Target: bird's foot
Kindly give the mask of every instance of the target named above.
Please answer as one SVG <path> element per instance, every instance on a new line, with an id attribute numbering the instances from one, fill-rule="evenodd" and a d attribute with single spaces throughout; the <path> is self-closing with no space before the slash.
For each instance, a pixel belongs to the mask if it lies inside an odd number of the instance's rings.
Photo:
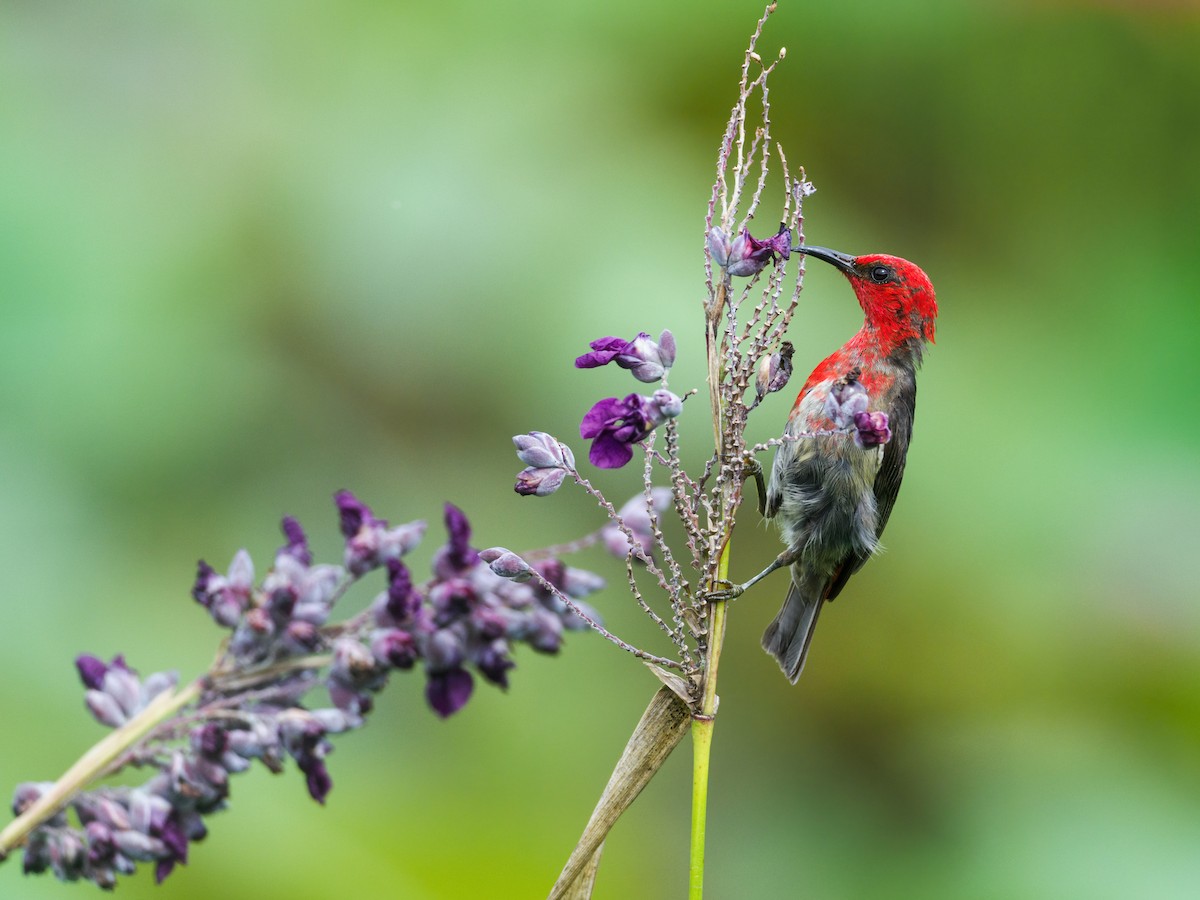
<path id="1" fill-rule="evenodd" d="M 702 592 L 699 598 L 702 602 L 719 602 L 735 600 L 744 593 L 747 585 L 734 583 L 724 580 L 718 580 L 712 583 L 714 588 L 723 584 L 724 588 Z"/>

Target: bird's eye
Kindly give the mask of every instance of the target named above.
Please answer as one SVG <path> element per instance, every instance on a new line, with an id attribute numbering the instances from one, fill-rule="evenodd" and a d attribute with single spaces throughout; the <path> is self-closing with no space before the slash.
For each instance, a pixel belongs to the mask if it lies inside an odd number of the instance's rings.
<path id="1" fill-rule="evenodd" d="M 887 266 L 879 265 L 874 267 L 870 271 L 870 277 L 876 283 L 883 284 L 893 279 L 893 271 Z"/>

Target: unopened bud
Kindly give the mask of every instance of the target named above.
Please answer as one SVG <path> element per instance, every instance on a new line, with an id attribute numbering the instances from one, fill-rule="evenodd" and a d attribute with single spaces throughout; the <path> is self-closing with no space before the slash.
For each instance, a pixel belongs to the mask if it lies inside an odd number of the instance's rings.
<path id="1" fill-rule="evenodd" d="M 791 342 L 785 341 L 781 345 L 779 351 L 763 357 L 760 363 L 756 378 L 756 394 L 760 401 L 767 393 L 777 392 L 787 385 L 793 370 L 792 358 L 794 353 L 794 348 Z"/>
<path id="2" fill-rule="evenodd" d="M 531 568 L 520 556 L 504 548 L 494 547 L 480 552 L 480 558 L 489 564 L 490 569 L 498 576 L 519 581 L 528 580 L 531 576 Z"/>

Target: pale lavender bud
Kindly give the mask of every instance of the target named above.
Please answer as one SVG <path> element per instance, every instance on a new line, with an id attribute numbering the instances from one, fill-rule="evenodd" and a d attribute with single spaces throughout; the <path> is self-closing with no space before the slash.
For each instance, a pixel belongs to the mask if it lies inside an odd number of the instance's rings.
<path id="1" fill-rule="evenodd" d="M 793 370 L 792 360 L 794 353 L 794 347 L 790 342 L 784 341 L 781 345 L 779 351 L 763 357 L 758 368 L 756 379 L 756 395 L 760 400 L 767 394 L 781 390 L 788 382 Z"/>
<path id="2" fill-rule="evenodd" d="M 117 656 L 104 675 L 102 690 L 119 704 L 126 716 L 134 715 L 141 707 L 141 685 L 136 673 L 129 669 L 121 656 Z"/>
<path id="3" fill-rule="evenodd" d="M 706 242 L 712 260 L 719 266 L 723 268 L 728 266 L 732 248 L 730 236 L 719 226 L 711 226 L 706 236 Z"/>
<path id="4" fill-rule="evenodd" d="M 118 727 L 126 722 L 127 716 L 119 702 L 110 695 L 102 691 L 88 690 L 85 695 L 85 702 L 92 715 L 102 724 L 112 727 Z"/>
<path id="5" fill-rule="evenodd" d="M 514 487 L 515 492 L 523 496 L 547 496 L 555 492 L 563 483 L 567 474 L 566 470 L 561 468 L 536 468 L 530 467 L 521 471 L 518 475 Z"/>
<path id="6" fill-rule="evenodd" d="M 654 392 L 648 405 L 649 419 L 657 426 L 669 419 L 677 417 L 681 414 L 683 402 L 681 398 L 667 390 L 661 389 Z"/>
<path id="7" fill-rule="evenodd" d="M 142 832 L 129 830 L 116 832 L 112 836 L 113 843 L 121 853 L 134 860 L 145 862 L 156 861 L 170 855 L 166 845 L 160 840 Z"/>
<path id="8" fill-rule="evenodd" d="M 676 356 L 676 343 L 671 331 L 664 329 L 658 340 L 658 353 L 660 362 L 665 369 L 670 369 L 674 364 Z"/>
<path id="9" fill-rule="evenodd" d="M 479 557 L 489 564 L 490 570 L 500 577 L 519 581 L 527 581 L 531 576 L 531 568 L 523 559 L 513 552 L 501 547 L 494 547 L 480 552 Z"/>
<path id="10" fill-rule="evenodd" d="M 527 434 L 514 436 L 512 440 L 517 449 L 518 458 L 532 468 L 555 468 L 565 466 L 574 467 L 574 459 L 570 449 L 549 434 L 535 431 Z"/>

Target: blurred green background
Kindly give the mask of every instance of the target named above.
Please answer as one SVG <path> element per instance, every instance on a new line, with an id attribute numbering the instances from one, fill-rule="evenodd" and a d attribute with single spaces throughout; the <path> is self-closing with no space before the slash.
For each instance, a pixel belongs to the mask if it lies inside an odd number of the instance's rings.
<path id="1" fill-rule="evenodd" d="M 103 731 L 84 712 L 72 657 L 123 653 L 142 671 L 202 672 L 220 635 L 188 596 L 198 556 L 221 568 L 241 545 L 265 568 L 284 512 L 300 516 L 323 556 L 340 552 L 331 493 L 349 486 L 394 522 L 423 516 L 435 524 L 416 562 L 432 553 L 443 500 L 466 508 L 480 544 L 532 547 L 576 536 L 599 524 L 592 504 L 567 491 L 541 502 L 516 497 L 510 435 L 538 428 L 569 438 L 594 399 L 631 389 L 624 372 L 575 372 L 569 363 L 592 337 L 673 328 L 681 346 L 673 387 L 702 386 L 703 212 L 745 42 L 762 7 L 753 2 L 462 3 L 9 3 L 0 8 L 0 433 L 3 702 L 0 784 L 55 777 Z M 852 252 L 888 251 L 919 261 L 938 287 L 942 318 L 923 374 L 915 440 L 887 546 L 824 616 L 803 681 L 791 688 L 758 645 L 782 595 L 783 575 L 739 601 L 732 613 L 714 752 L 708 883 L 710 897 L 1193 898 L 1200 884 L 1200 614 L 1197 240 L 1200 230 L 1200 19 L 1192 3 L 1084 3 L 782 3 L 761 45 L 790 51 L 773 80 L 774 134 L 819 187 L 806 206 L 808 240 Z M 423 708 L 418 678 L 396 679 L 366 730 L 338 741 L 328 806 L 312 804 L 297 773 L 235 780 L 231 806 L 162 889 L 143 874 L 121 883 L 123 897 L 538 897 L 548 890 L 655 684 L 636 662 L 592 635 L 574 635 L 558 659 L 521 652 L 509 694 L 481 686 L 465 711 L 443 723 Z M 685 891 L 690 752 L 684 746 L 609 839 L 597 897 L 681 897 Z M 856 329 L 861 315 L 839 274 L 814 265 L 792 335 L 804 371 Z M 617 586 L 596 600 L 616 632 L 661 651 L 658 635 Z M 735 543 L 734 575 L 748 576 L 779 549 L 749 508 Z M 24 878 L 13 860 L 0 869 L 0 896 L 41 898 L 94 889 Z M 753 426 L 760 440 L 779 431 L 791 398 L 774 395 Z M 597 476 L 618 502 L 634 490 L 635 472 Z M 693 464 L 706 456 L 705 422 L 687 422 Z M 580 561 L 620 582 L 618 566 L 593 554 Z"/>

